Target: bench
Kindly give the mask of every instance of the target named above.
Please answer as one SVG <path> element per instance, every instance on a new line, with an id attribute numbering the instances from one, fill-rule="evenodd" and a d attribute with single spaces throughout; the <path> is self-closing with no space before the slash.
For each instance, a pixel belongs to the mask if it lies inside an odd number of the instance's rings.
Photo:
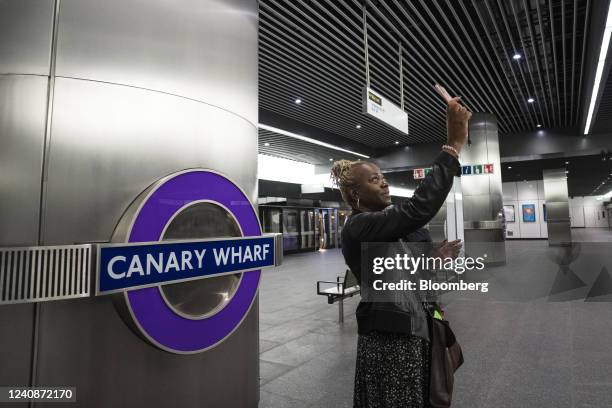
<path id="1" fill-rule="evenodd" d="M 317 295 L 327 296 L 328 305 L 338 302 L 339 308 L 339 323 L 344 323 L 344 317 L 343 300 L 360 293 L 360 288 L 355 277 L 349 269 L 347 269 L 344 277 L 338 276 L 336 281 L 317 281 Z M 330 285 L 334 285 L 325 289 L 321 289 L 321 284 Z"/>

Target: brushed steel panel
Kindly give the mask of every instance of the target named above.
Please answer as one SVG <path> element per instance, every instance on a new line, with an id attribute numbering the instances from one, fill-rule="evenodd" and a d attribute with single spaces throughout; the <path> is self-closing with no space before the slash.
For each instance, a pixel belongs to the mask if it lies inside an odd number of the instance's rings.
<path id="1" fill-rule="evenodd" d="M 570 222 L 569 221 L 565 222 L 547 222 L 548 238 L 549 244 L 553 245 L 557 244 L 568 243 L 572 241 L 571 237 L 571 233 Z"/>
<path id="2" fill-rule="evenodd" d="M 463 207 L 464 219 L 466 222 L 492 220 L 493 218 L 491 215 L 492 211 L 491 206 L 490 196 L 487 194 L 483 195 L 471 195 L 463 197 Z"/>
<path id="3" fill-rule="evenodd" d="M 213 350 L 183 357 L 164 352 L 144 342 L 127 328 L 117 313 L 109 297 L 95 297 L 78 300 L 48 302 L 41 305 L 39 357 L 37 379 L 37 384 L 70 384 L 78 389 L 77 402 L 69 405 L 75 408 L 142 407 L 180 407 L 185 408 L 208 407 L 257 407 L 256 396 L 259 385 L 257 373 L 259 364 L 257 308 L 255 304 L 239 328 L 225 341 Z M 132 381 L 117 381 L 117 370 L 121 371 L 121 376 Z"/>
<path id="4" fill-rule="evenodd" d="M 258 69 L 257 44 L 258 38 L 258 8 L 256 0 L 185 0 L 178 2 L 163 0 L 62 0 L 59 23 L 56 74 L 60 76 L 83 78 L 142 87 L 197 99 L 241 115 L 252 123 L 257 125 L 258 109 L 257 75 Z"/>
<path id="5" fill-rule="evenodd" d="M 483 159 L 486 158 L 487 151 L 485 142 L 486 134 L 485 129 L 481 130 L 473 131 L 470 127 L 469 136 L 470 145 L 466 145 L 462 148 L 461 153 L 460 160 L 462 164 L 478 164 L 483 163 Z"/>
<path id="6" fill-rule="evenodd" d="M 462 176 L 461 179 L 463 195 L 465 196 L 474 195 L 490 195 L 490 184 L 488 175 L 476 175 L 474 176 Z"/>
<path id="7" fill-rule="evenodd" d="M 567 181 L 565 169 L 547 169 L 543 170 L 543 176 L 544 192 L 546 200 L 547 220 L 547 226 L 549 245 L 555 245 L 563 243 L 571 242 L 571 229 L 569 203 Z"/>
<path id="8" fill-rule="evenodd" d="M 551 180 L 545 180 L 545 200 L 548 202 L 562 202 L 569 203 L 568 197 L 568 193 L 567 182 L 565 179 L 561 181 L 556 179 Z"/>
<path id="9" fill-rule="evenodd" d="M 4 305 L 0 307 L 0 326 L 3 331 L 3 335 L 0 335 L 0 360 L 1 364 L 0 375 L 0 383 L 4 386 L 30 386 L 30 380 L 32 352 L 31 350 L 34 309 L 34 304 L 23 304 L 19 305 Z M 27 403 L 8 403 L 2 406 L 19 407 L 27 407 Z"/>
<path id="10" fill-rule="evenodd" d="M 54 0 L 5 0 L 0 2 L 0 74 L 11 73 L 26 74 L 49 75 L 51 45 L 54 5 Z"/>
<path id="11" fill-rule="evenodd" d="M 547 220 L 551 221 L 564 220 L 570 220 L 570 215 L 569 206 L 567 202 L 546 202 Z"/>
<path id="12" fill-rule="evenodd" d="M 228 175 L 243 188 L 252 201 L 256 199 L 257 149 L 257 133 L 255 127 L 229 112 L 187 99 L 129 87 L 59 78 L 56 82 L 52 140 L 49 156 L 48 191 L 44 242 L 50 244 L 101 241 L 109 240 L 117 222 L 132 200 L 156 180 L 178 170 L 195 167 L 210 168 Z"/>
<path id="13" fill-rule="evenodd" d="M 38 238 L 38 222 L 40 199 L 42 156 L 46 116 L 47 78 L 32 76 L 0 76 L 0 245 L 27 245 L 36 243 Z"/>

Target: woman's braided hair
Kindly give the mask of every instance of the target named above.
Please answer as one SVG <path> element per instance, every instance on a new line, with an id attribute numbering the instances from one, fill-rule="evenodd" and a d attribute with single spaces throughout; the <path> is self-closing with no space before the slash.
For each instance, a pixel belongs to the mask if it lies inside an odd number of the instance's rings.
<path id="1" fill-rule="evenodd" d="M 334 185 L 339 188 L 344 201 L 353 208 L 357 208 L 357 202 L 352 196 L 350 190 L 357 187 L 358 185 L 352 173 L 352 169 L 357 165 L 365 163 L 360 161 L 340 160 L 334 162 L 331 169 L 330 177 Z"/>

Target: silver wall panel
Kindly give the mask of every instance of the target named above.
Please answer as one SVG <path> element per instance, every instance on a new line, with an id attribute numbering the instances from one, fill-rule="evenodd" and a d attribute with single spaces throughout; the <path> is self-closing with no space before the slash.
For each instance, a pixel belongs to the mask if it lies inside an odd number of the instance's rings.
<path id="1" fill-rule="evenodd" d="M 10 75 L 0 75 L 0 245 L 5 246 L 38 244 L 38 224 L 40 200 L 42 159 L 46 118 L 47 92 L 48 81 L 46 77 Z"/>
<path id="2" fill-rule="evenodd" d="M 491 204 L 490 197 L 487 193 L 482 195 L 464 195 L 463 199 L 464 205 L 463 211 L 464 215 L 464 220 L 467 222 L 490 220 L 490 218 L 482 219 L 482 214 L 489 214 L 492 212 L 491 208 Z"/>
<path id="3" fill-rule="evenodd" d="M 0 74 L 9 73 L 47 75 L 49 72 L 54 5 L 54 0 L 0 0 Z"/>
<path id="4" fill-rule="evenodd" d="M 26 305 L 5 305 L 0 307 L 0 384 L 3 386 L 29 386 L 32 360 L 32 354 L 31 350 L 32 344 L 33 321 L 34 305 L 31 303 Z M 11 403 L 6 405 L 13 407 L 26 407 L 28 403 L 18 404 Z"/>
<path id="5" fill-rule="evenodd" d="M 45 231 L 44 240 L 45 244 L 62 244 L 109 240 L 120 217 L 133 199 L 151 183 L 168 174 L 185 168 L 198 167 L 210 168 L 228 175 L 244 189 L 252 201 L 256 201 L 257 147 L 257 129 L 248 122 L 226 111 L 187 99 L 131 87 L 61 78 L 56 81 L 54 112 L 49 160 Z"/>
<path id="6" fill-rule="evenodd" d="M 547 200 L 546 205 L 547 219 L 556 220 L 556 221 L 563 220 L 565 221 L 570 219 L 570 215 L 569 204 L 568 202 L 559 202 L 561 201 L 553 202 L 548 202 Z"/>
<path id="7" fill-rule="evenodd" d="M 551 221 L 547 221 L 547 228 L 549 240 L 549 245 L 554 245 L 570 243 L 572 241 L 571 232 L 571 227 L 569 221 L 557 221 L 559 222 Z"/>
<path id="8" fill-rule="evenodd" d="M 180 2 L 164 0 L 61 0 L 56 75 L 131 85 L 190 97 L 234 112 L 257 124 L 257 41 L 258 35 L 257 2 L 244 0 L 184 0 Z"/>
<path id="9" fill-rule="evenodd" d="M 490 185 L 489 176 L 481 175 L 474 176 L 464 176 L 461 178 L 462 182 L 462 187 L 464 196 L 479 195 L 489 195 L 490 191 Z M 462 157 L 461 162 L 469 163 Z"/>
<path id="10" fill-rule="evenodd" d="M 108 296 L 81 300 L 41 303 L 40 341 L 37 383 L 41 385 L 68 385 L 77 387 L 77 402 L 69 404 L 73 408 L 148 407 L 170 407 L 193 408 L 207 407 L 230 408 L 257 408 L 259 381 L 258 307 L 256 302 L 239 328 L 227 339 L 211 351 L 184 356 L 168 353 L 147 344 L 126 327 Z M 45 408 L 49 403 L 41 403 L 34 406 Z"/>
<path id="11" fill-rule="evenodd" d="M 547 169 L 543 170 L 543 178 L 544 192 L 546 203 L 548 239 L 550 245 L 557 245 L 571 242 L 571 236 L 570 215 L 566 170 L 562 168 L 560 169 Z"/>

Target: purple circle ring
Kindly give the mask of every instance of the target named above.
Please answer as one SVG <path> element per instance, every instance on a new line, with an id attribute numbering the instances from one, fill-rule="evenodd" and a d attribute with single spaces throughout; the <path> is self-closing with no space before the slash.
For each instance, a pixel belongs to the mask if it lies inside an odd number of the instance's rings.
<path id="1" fill-rule="evenodd" d="M 257 293 L 261 274 L 260 270 L 245 272 L 234 295 L 224 308 L 213 315 L 199 320 L 188 319 L 177 314 L 166 304 L 158 287 L 139 289 L 126 292 L 125 296 L 127 305 L 134 321 L 145 337 L 156 346 L 170 352 L 182 354 L 197 353 L 212 348 L 221 342 L 237 329 L 250 310 Z M 207 200 L 221 204 L 231 212 L 243 231 L 243 236 L 261 236 L 261 229 L 255 210 L 245 193 L 235 184 L 223 175 L 210 170 L 188 170 L 168 177 L 165 181 L 152 191 L 141 205 L 128 235 L 128 242 L 150 242 L 159 241 L 165 226 L 180 209 L 195 201 Z"/>

